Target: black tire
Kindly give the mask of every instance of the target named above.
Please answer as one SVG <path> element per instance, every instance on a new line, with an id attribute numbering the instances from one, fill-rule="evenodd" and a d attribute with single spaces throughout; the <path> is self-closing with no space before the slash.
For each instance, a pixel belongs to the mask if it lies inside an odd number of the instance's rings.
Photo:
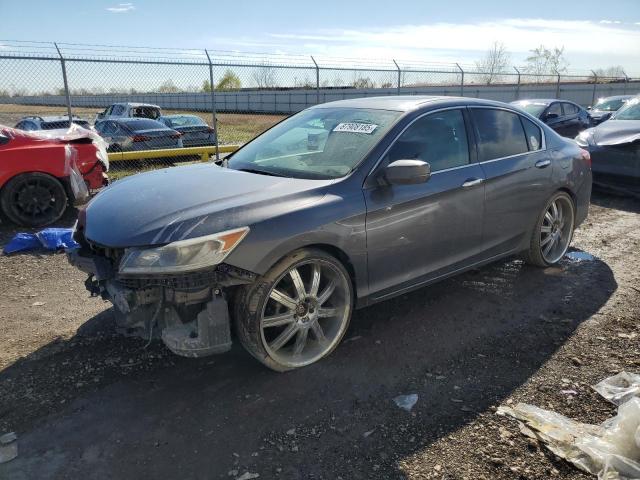
<path id="1" fill-rule="evenodd" d="M 529 249 L 524 256 L 526 262 L 537 267 L 545 268 L 553 265 L 559 262 L 566 252 L 570 244 L 575 226 L 575 206 L 572 198 L 565 192 L 561 191 L 555 193 L 547 202 L 539 215 L 531 237 Z M 562 205 L 563 217 L 565 220 L 563 228 L 557 228 L 551 226 L 551 231 L 560 233 L 560 239 L 557 248 L 550 254 L 545 253 L 546 248 L 545 241 L 550 234 L 543 232 L 543 228 L 548 230 L 549 226 L 548 216 L 546 217 L 553 204 L 558 205 Z M 551 221 L 551 225 L 555 223 Z"/>
<path id="2" fill-rule="evenodd" d="M 0 205 L 5 216 L 14 223 L 24 226 L 33 227 L 43 226 L 53 223 L 63 215 L 68 205 L 68 199 L 66 191 L 60 180 L 48 174 L 37 172 L 32 172 L 19 175 L 13 178 L 4 186 L 0 195 Z"/>
<path id="3" fill-rule="evenodd" d="M 234 319 L 237 335 L 241 343 L 248 352 L 267 367 L 278 372 L 282 372 L 314 363 L 327 356 L 337 347 L 348 328 L 353 308 L 353 287 L 349 274 L 340 261 L 322 250 L 314 249 L 302 249 L 291 253 L 277 263 L 263 276 L 258 278 L 254 283 L 239 288 L 234 299 L 233 306 Z M 272 355 L 263 331 L 261 322 L 270 299 L 269 295 L 274 287 L 279 284 L 292 268 L 311 268 L 316 264 L 329 269 L 329 273 L 334 272 L 343 278 L 346 290 L 344 294 L 345 299 L 340 320 L 340 327 L 335 330 L 335 336 L 323 344 L 328 348 L 317 357 L 303 363 L 293 365 L 279 360 L 277 355 Z M 319 316 L 321 304 L 317 307 Z"/>

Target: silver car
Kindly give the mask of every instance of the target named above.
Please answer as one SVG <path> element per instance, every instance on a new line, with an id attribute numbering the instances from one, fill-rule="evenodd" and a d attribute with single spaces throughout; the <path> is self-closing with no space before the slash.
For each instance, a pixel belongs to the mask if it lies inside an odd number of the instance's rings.
<path id="1" fill-rule="evenodd" d="M 587 217 L 592 181 L 589 154 L 522 110 L 500 102 L 450 97 L 392 96 L 339 101 L 315 106 L 288 118 L 242 147 L 229 158 L 227 169 L 207 163 L 155 171 L 120 180 L 96 196 L 80 216 L 75 237 L 82 247 L 69 254 L 70 261 L 90 275 L 85 284 L 91 293 L 113 302 L 117 325 L 127 332 L 160 339 L 173 353 L 186 356 L 203 356 L 230 349 L 232 323 L 243 346 L 259 361 L 278 372 L 304 366 L 322 359 L 336 347 L 347 331 L 352 311 L 509 256 L 522 255 L 529 263 L 543 268 L 558 263 L 567 251 L 575 228 Z"/>

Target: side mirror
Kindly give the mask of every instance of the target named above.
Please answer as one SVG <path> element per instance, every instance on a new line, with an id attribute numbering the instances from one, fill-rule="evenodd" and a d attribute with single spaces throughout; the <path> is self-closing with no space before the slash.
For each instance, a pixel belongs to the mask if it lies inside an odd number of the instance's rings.
<path id="1" fill-rule="evenodd" d="M 390 184 L 403 185 L 424 183 L 430 178 L 431 170 L 430 165 L 426 162 L 420 160 L 404 159 L 393 161 L 385 168 L 385 178 Z"/>
<path id="2" fill-rule="evenodd" d="M 585 109 L 590 110 L 592 110 L 592 106 L 590 105 Z"/>
<path id="3" fill-rule="evenodd" d="M 551 120 L 556 119 L 558 118 L 558 114 L 554 113 L 547 113 L 545 116 L 545 120 Z"/>

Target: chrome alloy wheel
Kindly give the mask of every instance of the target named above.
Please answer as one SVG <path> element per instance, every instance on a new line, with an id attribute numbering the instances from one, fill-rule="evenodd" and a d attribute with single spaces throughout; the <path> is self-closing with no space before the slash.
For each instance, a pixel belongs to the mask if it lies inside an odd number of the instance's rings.
<path id="1" fill-rule="evenodd" d="M 574 225 L 574 210 L 570 199 L 566 196 L 558 196 L 549 205 L 545 213 L 540 230 L 540 243 L 541 253 L 545 261 L 550 264 L 555 263 L 561 259 L 567 251 L 572 237 Z"/>
<path id="2" fill-rule="evenodd" d="M 297 264 L 286 271 L 274 282 L 263 308 L 260 324 L 262 340 L 265 349 L 275 361 L 287 367 L 299 367 L 315 362 L 331 351 L 341 339 L 348 324 L 351 307 L 350 281 L 343 273 L 330 263 L 317 259 Z"/>

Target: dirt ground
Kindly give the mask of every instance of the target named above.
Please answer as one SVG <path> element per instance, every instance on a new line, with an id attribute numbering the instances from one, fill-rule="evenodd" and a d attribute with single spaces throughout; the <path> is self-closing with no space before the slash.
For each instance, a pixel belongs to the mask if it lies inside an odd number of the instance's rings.
<path id="1" fill-rule="evenodd" d="M 159 343 L 146 348 L 143 340 L 114 336 L 108 304 L 88 297 L 83 287 L 84 275 L 67 265 L 64 254 L 0 256 L 0 432 L 18 432 L 19 458 L 0 466 L 0 479 L 133 479 L 142 478 L 221 479 L 234 478 L 287 479 L 584 479 L 589 478 L 520 434 L 515 421 L 495 415 L 495 407 L 522 401 L 549 408 L 581 421 L 599 423 L 614 413 L 614 407 L 600 398 L 589 386 L 621 370 L 640 372 L 640 202 L 595 193 L 588 221 L 577 231 L 572 248 L 595 256 L 588 260 L 564 259 L 559 267 L 540 270 L 512 258 L 355 313 L 346 341 L 329 357 L 319 364 L 282 375 L 264 369 L 237 345 L 227 354 L 198 360 L 175 357 Z M 393 404 L 394 396 L 417 393 L 416 405 L 410 414 Z M 12 235 L 13 228 L 0 227 L 0 245 Z"/>

